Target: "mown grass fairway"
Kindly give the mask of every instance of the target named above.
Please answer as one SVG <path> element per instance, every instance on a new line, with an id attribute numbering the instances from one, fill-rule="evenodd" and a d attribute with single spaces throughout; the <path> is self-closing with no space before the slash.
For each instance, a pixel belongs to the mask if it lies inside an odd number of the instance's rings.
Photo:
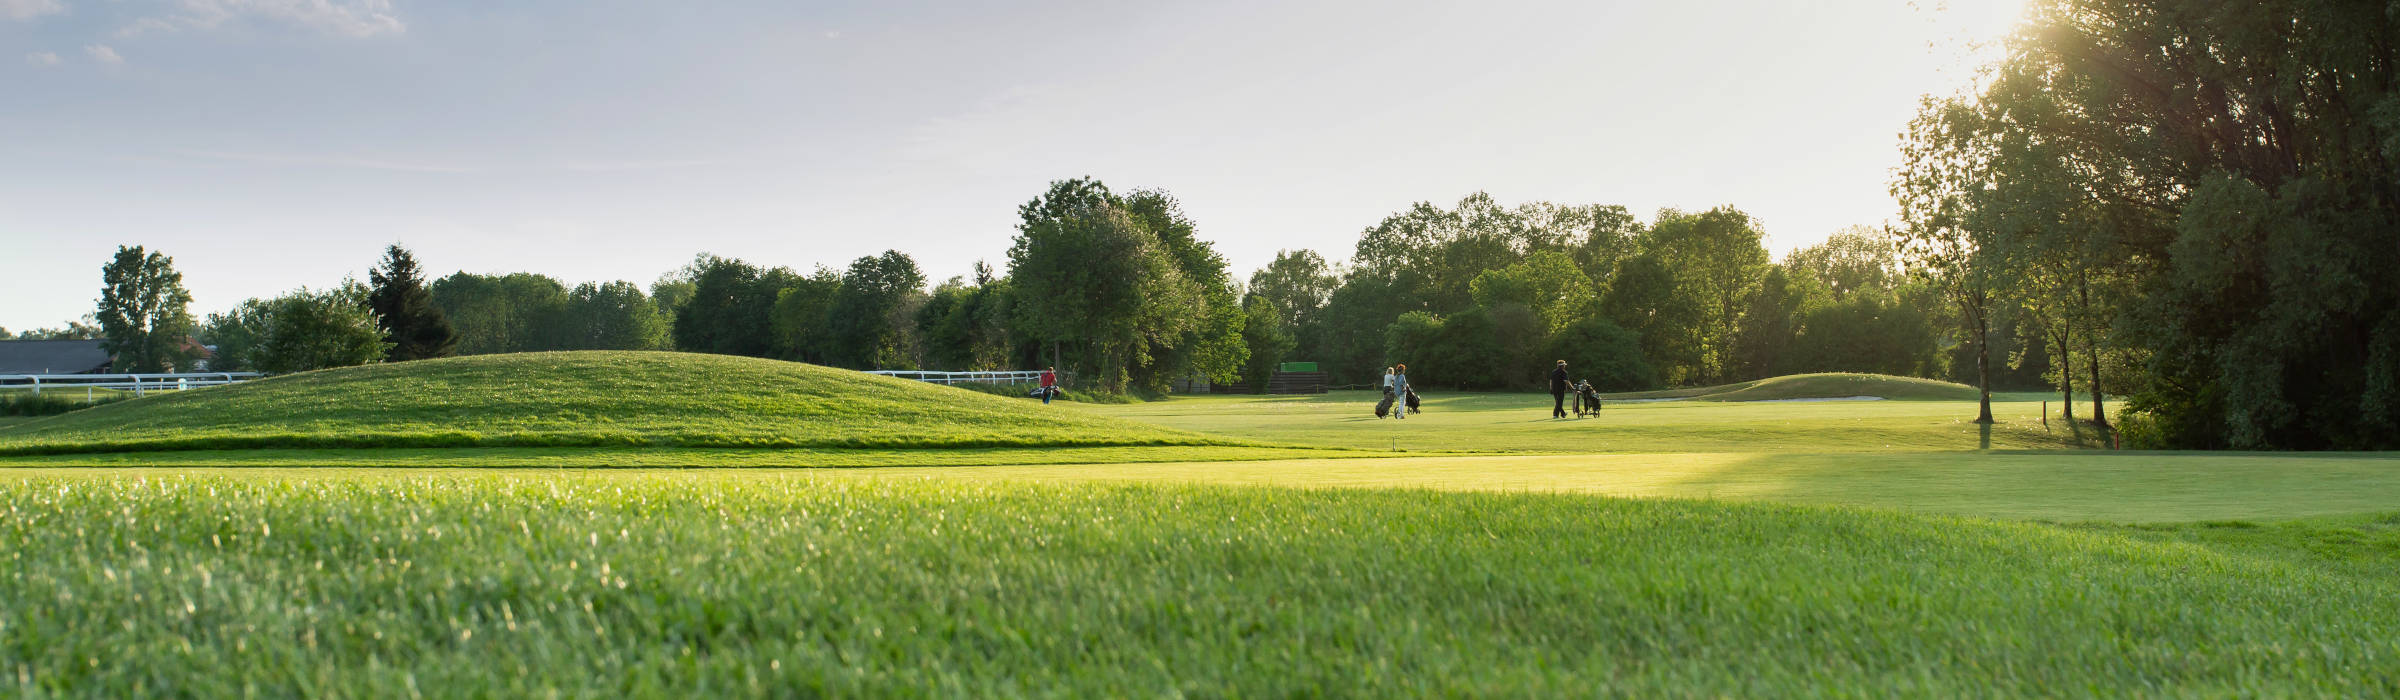
<path id="1" fill-rule="evenodd" d="M 904 468 L 833 472 L 845 477 L 1023 481 L 1073 483 L 1226 484 L 1307 488 L 1381 488 L 1590 494 L 1621 497 L 1707 499 L 1860 506 L 1939 514 L 2068 522 L 2169 523 L 2208 520 L 2270 520 L 2392 511 L 2400 501 L 2400 455 L 2285 456 L 2116 453 L 1999 452 L 1984 454 L 1787 454 L 1727 453 L 1421 457 L 1401 459 L 1322 459 L 1269 461 L 997 466 L 970 470 Z"/>
<path id="2" fill-rule="evenodd" d="M 728 377 L 783 377 L 744 397 L 755 416 L 665 379 L 705 356 L 586 353 L 399 365 L 410 391 L 453 397 L 423 402 L 335 372 L 152 398 L 0 426 L 0 537 L 0 687 L 25 695 L 1290 695 L 2393 695 L 2400 682 L 2400 455 L 2178 454 L 2086 450 L 2096 433 L 2041 419 L 2041 395 L 1998 396 L 1998 426 L 1973 425 L 1973 402 L 1945 398 L 1769 404 L 1708 399 L 1740 395 L 1797 398 L 1948 391 L 1930 383 L 1831 374 L 1699 391 L 1681 402 L 1612 403 L 1599 418 L 1550 420 L 1548 395 L 1428 394 L 1427 412 L 1404 422 L 1371 418 L 1372 395 L 1186 398 L 1130 405 L 1049 405 L 808 368 L 723 364 Z M 559 364 L 587 369 L 576 391 L 520 401 L 520 381 Z"/>
<path id="3" fill-rule="evenodd" d="M 1973 402 L 1912 400 L 1799 402 L 1610 402 L 1596 418 L 1551 419 L 1551 397 L 1545 394 L 1481 393 L 1425 393 L 1425 411 L 1406 420 L 1376 419 L 1371 411 L 1378 394 L 1361 391 L 1338 391 L 1316 396 L 1205 396 L 1142 404 L 1075 406 L 1070 409 L 1140 420 L 1198 432 L 1238 436 L 1284 444 L 1411 452 L 1502 452 L 1583 453 L 1958 451 L 1986 448 L 2021 449 L 2067 448 L 2098 439 L 2089 429 L 2080 435 L 2056 418 L 2047 430 L 2042 424 L 2040 395 L 1995 396 L 1994 412 L 2001 422 L 1988 430 L 1971 422 L 1975 415 Z M 1856 385 L 1833 391 L 1858 391 Z"/>
<path id="4" fill-rule="evenodd" d="M 247 694 L 1021 694 L 1783 694 L 1811 688 L 1869 695 L 2116 693 L 2386 695 L 2400 690 L 2400 584 L 2386 574 L 2400 519 L 2267 531 L 2233 543 L 2173 530 L 2077 529 L 1819 508 L 1563 496 L 1215 487 L 1105 487 L 605 474 L 576 476 L 32 478 L 0 486 L 9 574 L 1 577 L 0 655 L 20 692 Z"/>

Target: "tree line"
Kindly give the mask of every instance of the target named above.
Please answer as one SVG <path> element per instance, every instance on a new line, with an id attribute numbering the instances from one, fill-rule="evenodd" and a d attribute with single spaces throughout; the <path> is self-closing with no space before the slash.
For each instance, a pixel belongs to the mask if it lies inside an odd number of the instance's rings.
<path id="1" fill-rule="evenodd" d="M 1927 100 L 1901 141 L 1905 160 L 1892 185 L 1905 217 L 1898 234 L 1912 266 L 1954 308 L 1981 365 L 2005 355 L 1990 343 L 2008 308 L 2022 309 L 2022 324 L 2061 359 L 2055 377 L 2062 395 L 2083 387 L 2100 422 L 2104 388 L 2130 393 L 2128 437 L 2161 447 L 2391 450 L 2400 443 L 2400 235 L 2400 17 L 2378 4 L 2317 0 L 2258 3 L 2154 3 L 2125 0 L 2046 0 L 1974 91 Z"/>
<path id="2" fill-rule="evenodd" d="M 704 254 L 645 288 L 623 280 L 570 286 L 546 275 L 456 273 L 428 281 L 411 252 L 393 244 L 362 282 L 247 301 L 198 323 L 165 312 L 144 324 L 103 322 L 154 338 L 180 338 L 179 327 L 217 348 L 212 367 L 278 372 L 467 354 L 586 349 L 677 350 L 775 358 L 862 369 L 984 370 L 1060 366 L 1102 391 L 1165 391 L 1179 379 L 1264 385 L 1284 360 L 1318 361 L 1339 383 L 1368 384 L 1393 362 L 1410 363 L 1421 386 L 1479 390 L 1537 388 L 1553 359 L 1568 359 L 1577 375 L 1611 391 L 1723 382 L 1810 371 L 1853 371 L 1940 377 L 1957 365 L 1935 290 L 1906 274 L 1888 232 L 1858 227 L 1772 262 L 1758 221 L 1731 206 L 1696 212 L 1667 209 L 1645 223 L 1620 206 L 1529 203 L 1507 208 L 1479 192 L 1448 208 L 1420 202 L 1363 231 L 1350 260 L 1333 265 L 1313 250 L 1287 250 L 1245 279 L 1236 277 L 1171 194 L 1157 189 L 1120 193 L 1087 178 L 1059 181 L 1021 207 L 1004 269 L 978 262 L 973 273 L 932 284 L 911 257 L 895 250 L 808 272 Z M 168 258 L 133 247 L 110 264 L 110 290 L 129 289 L 120 267 L 187 301 Z M 2028 342 L 2017 352 L 2018 385 L 2039 385 L 2047 347 Z M 184 366 L 167 342 L 154 362 L 138 352 L 120 359 L 129 368 Z M 121 333 L 113 345 L 132 349 L 150 341 Z"/>
<path id="3" fill-rule="evenodd" d="M 1645 223 L 1621 206 L 1536 202 L 1507 207 L 1478 192 L 1447 208 L 1422 202 L 1365 230 L 1346 264 L 1330 264 L 1315 250 L 1284 251 L 1250 277 L 1246 300 L 1255 324 L 1254 381 L 1279 357 L 1319 360 L 1339 383 L 1370 383 L 1390 362 L 1407 362 L 1419 385 L 1468 389 L 1541 387 L 1554 360 L 1568 360 L 1571 373 L 1609 391 L 1730 382 L 1799 372 L 1852 371 L 1938 377 L 1947 370 L 1938 315 L 1924 312 L 1928 289 L 1900 274 L 1898 254 L 1881 231 L 1855 228 L 1773 262 L 1757 219 L 1731 206 L 1695 212 L 1667 208 Z"/>

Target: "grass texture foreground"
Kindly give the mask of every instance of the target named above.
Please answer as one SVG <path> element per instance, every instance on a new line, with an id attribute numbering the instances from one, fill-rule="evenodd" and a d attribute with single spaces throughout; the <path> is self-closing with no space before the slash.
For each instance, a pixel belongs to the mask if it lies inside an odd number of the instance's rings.
<path id="1" fill-rule="evenodd" d="M 750 358 L 682 353 L 589 351 L 460 357 L 309 372 L 214 388 L 156 396 L 0 426 L 0 455 L 289 448 L 622 447 L 899 449 L 940 448 L 1197 446 L 1241 444 L 1237 441 L 1080 411 L 1050 410 L 1036 402 L 805 364 Z"/>
<path id="2" fill-rule="evenodd" d="M 360 478 L 46 477 L 0 483 L 0 601 L 0 685 L 25 694 L 745 695 L 826 692 L 844 694 L 1779 694 L 1807 690 L 1864 694 L 2391 694 L 2400 691 L 2400 584 L 2387 575 L 2400 547 L 2400 517 L 2240 530 L 2075 528 L 1799 506 L 1421 491 L 1099 486 L 590 474 Z M 2326 555 L 2325 540 L 2379 544 Z"/>

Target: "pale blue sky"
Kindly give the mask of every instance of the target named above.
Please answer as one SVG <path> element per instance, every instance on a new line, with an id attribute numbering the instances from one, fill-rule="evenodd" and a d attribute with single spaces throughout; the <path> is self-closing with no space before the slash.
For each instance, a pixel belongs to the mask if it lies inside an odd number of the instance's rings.
<path id="1" fill-rule="evenodd" d="M 1875 224 L 1895 215 L 1885 186 L 1918 94 L 1955 90 L 1967 77 L 1961 42 L 1999 33 L 2022 0 L 1847 2 L 788 2 L 429 2 L 406 0 L 0 0 L 0 327 L 54 326 L 90 311 L 101 265 L 118 243 L 147 245 L 174 255 L 202 315 L 253 297 L 360 276 L 390 241 L 413 247 L 432 273 L 534 271 L 566 280 L 652 280 L 702 251 L 804 269 L 895 248 L 915 256 L 934 278 L 966 273 L 978 258 L 1003 265 L 1016 207 L 1054 179 L 1093 175 L 1118 188 L 1167 188 L 1244 276 L 1283 248 L 1309 247 L 1343 260 L 1362 229 L 1418 200 L 1447 204 L 1480 189 L 1505 202 L 1622 203 L 1646 219 L 1659 207 L 1739 206 L 1763 220 L 1777 254 L 1852 224 Z"/>

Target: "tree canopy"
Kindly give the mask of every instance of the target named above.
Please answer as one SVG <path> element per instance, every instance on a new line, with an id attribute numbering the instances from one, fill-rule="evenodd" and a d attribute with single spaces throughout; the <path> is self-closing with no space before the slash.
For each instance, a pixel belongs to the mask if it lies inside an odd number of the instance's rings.
<path id="1" fill-rule="evenodd" d="M 372 289 L 367 299 L 390 346 L 386 360 L 401 361 L 449 356 L 455 353 L 456 332 L 440 308 L 434 302 L 418 264 L 411 253 L 396 243 L 388 247 L 380 264 L 370 269 L 369 276 Z"/>
<path id="2" fill-rule="evenodd" d="M 186 369 L 203 351 L 190 340 L 196 326 L 187 308 L 192 298 L 182 283 L 182 274 L 174 269 L 172 259 L 162 253 L 144 250 L 141 246 L 120 246 L 111 262 L 102 268 L 103 284 L 96 314 L 104 348 L 114 357 L 114 369 L 121 372 L 154 373 Z"/>

